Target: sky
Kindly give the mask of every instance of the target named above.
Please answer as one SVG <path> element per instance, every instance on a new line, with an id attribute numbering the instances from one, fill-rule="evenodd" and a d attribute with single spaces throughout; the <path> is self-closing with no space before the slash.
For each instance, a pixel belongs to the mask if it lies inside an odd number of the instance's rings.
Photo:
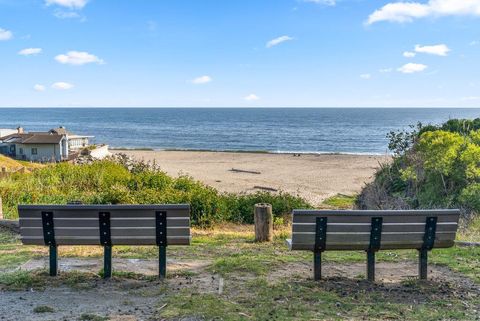
<path id="1" fill-rule="evenodd" d="M 406 2 L 391 0 L 87 0 L 0 0 L 0 107 L 480 107 L 480 0 L 410 0 Z"/>

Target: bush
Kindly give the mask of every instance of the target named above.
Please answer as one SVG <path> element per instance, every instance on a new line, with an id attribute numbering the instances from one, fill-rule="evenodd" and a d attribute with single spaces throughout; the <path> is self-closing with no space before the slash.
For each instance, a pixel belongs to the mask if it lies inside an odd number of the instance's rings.
<path id="1" fill-rule="evenodd" d="M 252 194 L 240 194 L 220 193 L 215 189 L 199 182 L 188 176 L 173 178 L 160 170 L 156 165 L 132 161 L 122 156 L 113 160 L 98 161 L 91 164 L 76 165 L 65 163 L 51 165 L 28 174 L 15 174 L 0 181 L 0 196 L 3 200 L 5 216 L 10 219 L 18 217 L 17 204 L 64 204 L 74 201 L 80 201 L 86 204 L 155 204 L 190 203 L 192 224 L 204 226 L 219 222 L 228 221 L 242 223 L 253 223 L 253 209 L 255 203 L 272 203 L 275 217 L 279 217 L 291 212 L 293 208 L 311 208 L 311 205 L 299 197 L 284 193 L 274 194 L 263 192 Z"/>
<path id="2" fill-rule="evenodd" d="M 430 125 L 425 127 L 419 124 L 409 132 L 393 132 L 387 135 L 390 139 L 389 147 L 393 153 L 393 162 L 385 165 L 376 173 L 374 182 L 367 185 L 359 196 L 358 205 L 362 208 L 462 208 L 469 212 L 480 212 L 480 119 L 470 120 L 463 120 L 453 119 L 439 126 Z"/>

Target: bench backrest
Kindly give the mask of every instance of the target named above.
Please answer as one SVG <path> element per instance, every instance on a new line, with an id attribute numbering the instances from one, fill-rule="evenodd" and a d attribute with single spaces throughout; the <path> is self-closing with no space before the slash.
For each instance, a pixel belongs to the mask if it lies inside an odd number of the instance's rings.
<path id="1" fill-rule="evenodd" d="M 167 245 L 190 245 L 190 205 L 182 205 L 18 205 L 21 239 L 24 244 L 39 245 L 48 245 L 44 232 L 48 233 L 50 219 L 52 219 L 55 245 L 101 245 L 107 235 L 111 245 L 158 245 L 158 234 L 164 229 L 162 222 L 166 222 Z M 100 233 L 104 234 L 101 241 Z"/>
<path id="2" fill-rule="evenodd" d="M 437 248 L 444 248 L 453 246 L 457 230 L 460 210 L 395 210 L 365 211 L 358 210 L 348 211 L 318 210 L 293 210 L 292 240 L 290 245 L 292 250 L 314 250 L 315 246 L 317 218 L 326 218 L 326 231 L 325 250 L 368 250 L 371 242 L 372 219 L 381 218 L 378 223 L 381 224 L 381 233 L 379 249 L 419 249 L 423 247 L 427 218 L 436 223 L 434 228 L 435 238 L 432 247 Z"/>

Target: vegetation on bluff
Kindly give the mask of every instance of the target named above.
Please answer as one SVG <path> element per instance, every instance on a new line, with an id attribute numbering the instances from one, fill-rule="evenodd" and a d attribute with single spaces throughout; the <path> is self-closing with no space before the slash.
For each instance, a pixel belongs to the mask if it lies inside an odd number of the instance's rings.
<path id="1" fill-rule="evenodd" d="M 0 196 L 3 201 L 4 213 L 6 218 L 18 218 L 17 204 L 64 204 L 74 201 L 80 201 L 86 204 L 154 204 L 189 203 L 192 208 L 192 224 L 203 226 L 218 222 L 230 221 L 241 223 L 253 223 L 253 208 L 255 203 L 266 202 L 273 205 L 274 215 L 278 217 L 291 212 L 293 208 L 307 208 L 312 206 L 299 197 L 284 193 L 276 194 L 261 192 L 250 194 L 234 194 L 222 193 L 187 176 L 174 178 L 167 175 L 155 164 L 134 161 L 122 156 L 113 159 L 95 162 L 91 164 L 77 165 L 62 163 L 49 166 L 37 170 L 29 174 L 14 174 L 0 181 Z"/>
<path id="2" fill-rule="evenodd" d="M 382 166 L 377 172 L 374 181 L 366 186 L 360 195 L 358 201 L 360 208 L 384 209 L 419 208 L 462 208 L 466 214 L 480 213 L 480 119 L 466 120 L 452 119 L 441 125 L 437 126 L 432 125 L 424 126 L 420 123 L 416 126 L 412 126 L 410 131 L 391 132 L 388 136 L 390 140 L 389 147 L 393 154 L 393 162 Z"/>

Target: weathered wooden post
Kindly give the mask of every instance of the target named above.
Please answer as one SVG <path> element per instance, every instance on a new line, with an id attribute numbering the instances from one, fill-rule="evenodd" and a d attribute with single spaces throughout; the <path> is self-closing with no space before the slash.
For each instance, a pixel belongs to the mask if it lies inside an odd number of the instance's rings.
<path id="1" fill-rule="evenodd" d="M 255 204 L 254 220 L 255 224 L 255 242 L 269 242 L 273 240 L 273 222 L 272 205 L 263 203 L 259 204 Z"/>

